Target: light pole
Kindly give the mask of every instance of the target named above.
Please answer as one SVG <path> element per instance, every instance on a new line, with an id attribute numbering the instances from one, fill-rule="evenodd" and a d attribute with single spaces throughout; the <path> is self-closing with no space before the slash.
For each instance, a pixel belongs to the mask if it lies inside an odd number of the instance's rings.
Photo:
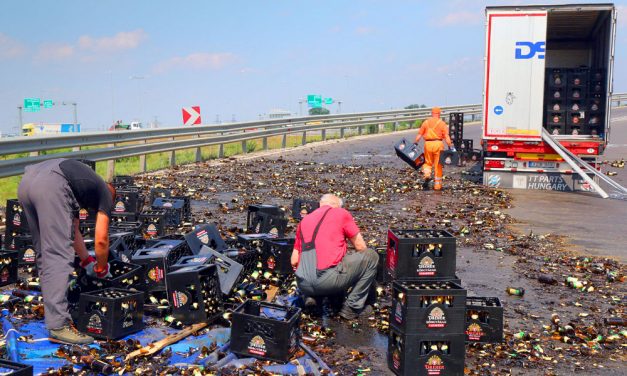
<path id="1" fill-rule="evenodd" d="M 18 106 L 18 117 L 19 121 L 18 128 L 21 133 L 22 125 L 23 127 L 22 110 L 22 106 Z"/>
<path id="2" fill-rule="evenodd" d="M 62 105 L 72 105 L 73 107 L 73 114 L 75 128 L 78 123 L 77 118 L 77 104 L 78 103 L 74 102 L 69 103 L 64 101 L 63 100 Z"/>
<path id="3" fill-rule="evenodd" d="M 144 80 L 146 78 L 143 76 L 130 76 L 129 79 L 133 80 L 137 80 L 137 84 L 139 97 L 139 120 L 141 124 L 141 119 L 143 112 L 143 102 L 141 90 L 140 80 Z"/>
<path id="4" fill-rule="evenodd" d="M 302 116 L 302 105 L 303 101 L 302 99 L 298 101 L 299 105 L 299 116 L 303 117 Z"/>

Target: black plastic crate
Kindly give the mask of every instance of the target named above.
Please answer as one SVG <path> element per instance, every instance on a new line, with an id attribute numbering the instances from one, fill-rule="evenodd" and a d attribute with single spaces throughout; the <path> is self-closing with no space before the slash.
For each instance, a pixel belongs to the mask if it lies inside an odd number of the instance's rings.
<path id="1" fill-rule="evenodd" d="M 179 200 L 183 200 L 183 220 L 187 221 L 191 221 L 192 219 L 191 201 L 191 197 L 189 196 L 171 196 L 170 199 Z"/>
<path id="2" fill-rule="evenodd" d="M 444 166 L 455 166 L 459 165 L 460 159 L 460 155 L 458 151 L 447 150 L 443 150 L 440 154 L 440 163 Z M 461 145 L 460 148 L 461 150 Z"/>
<path id="3" fill-rule="evenodd" d="M 231 352 L 242 356 L 282 362 L 287 362 L 296 352 L 299 346 L 301 334 L 299 329 L 301 310 L 296 307 L 287 307 L 274 304 L 251 300 L 247 300 L 236 309 L 232 315 L 231 340 L 230 348 Z"/>
<path id="4" fill-rule="evenodd" d="M 243 275 L 248 275 L 252 273 L 259 265 L 261 253 L 262 252 L 260 248 L 249 249 L 243 248 L 233 248 L 222 251 L 222 253 L 226 256 L 232 259 L 243 266 Z"/>
<path id="5" fill-rule="evenodd" d="M 144 204 L 145 198 L 139 189 L 131 188 L 121 188 L 116 191 L 116 197 L 114 203 L 113 212 L 118 213 L 124 213 L 128 212 L 133 213 L 138 213 L 142 211 Z"/>
<path id="6" fill-rule="evenodd" d="M 546 82 L 548 87 L 555 88 L 565 87 L 567 83 L 567 74 L 565 70 L 552 68 L 547 68 L 545 75 Z"/>
<path id="7" fill-rule="evenodd" d="M 546 111 L 549 112 L 560 112 L 565 111 L 567 107 L 563 100 L 551 100 L 546 103 Z"/>
<path id="8" fill-rule="evenodd" d="M 157 210 L 161 210 L 165 211 L 165 226 L 170 227 L 177 227 L 181 225 L 184 219 L 185 201 L 181 199 L 165 198 L 156 198 L 152 204 L 152 209 Z"/>
<path id="9" fill-rule="evenodd" d="M 558 111 L 560 112 L 550 111 L 552 112 L 547 112 L 546 121 L 546 126 L 550 129 L 551 127 L 555 127 L 564 126 L 565 124 L 566 117 L 565 116 L 565 111 Z"/>
<path id="10" fill-rule="evenodd" d="M 605 108 L 605 103 L 604 101 L 601 97 L 593 96 L 588 100 L 588 109 L 592 112 L 594 113 L 599 112 L 604 112 Z"/>
<path id="11" fill-rule="evenodd" d="M 266 240 L 272 239 L 276 239 L 277 237 L 276 235 L 269 233 L 257 233 L 253 234 L 237 234 L 237 245 L 243 247 L 247 249 L 262 249 L 264 244 Z"/>
<path id="12" fill-rule="evenodd" d="M 264 241 L 261 259 L 264 270 L 268 270 L 279 275 L 290 275 L 294 273 L 291 263 L 291 256 L 293 251 L 295 240 L 294 238 L 280 238 L 276 239 L 268 239 Z"/>
<path id="13" fill-rule="evenodd" d="M 584 125 L 582 124 L 571 124 L 566 126 L 565 134 L 570 135 L 580 135 L 584 134 Z"/>
<path id="14" fill-rule="evenodd" d="M 185 235 L 185 238 L 190 248 L 194 254 L 197 254 L 204 245 L 218 251 L 226 250 L 227 246 L 225 242 L 222 238 L 217 228 L 214 224 L 204 224 L 206 225 L 196 226 L 194 230 Z"/>
<path id="15" fill-rule="evenodd" d="M 430 375 L 447 376 L 460 376 L 464 374 L 465 350 L 464 334 L 456 334 L 441 335 L 433 334 L 404 334 L 394 328 L 390 328 L 388 340 L 388 366 L 393 373 L 400 376 Z"/>
<path id="16" fill-rule="evenodd" d="M 112 212 L 111 215 L 110 221 L 110 225 L 113 226 L 119 223 L 126 222 L 134 222 L 138 220 L 138 216 L 136 213 L 132 212 Z"/>
<path id="17" fill-rule="evenodd" d="M 460 334 L 464 332 L 464 320 L 466 309 L 466 299 L 467 291 L 457 284 L 450 282 L 403 282 L 395 281 L 392 286 L 393 290 L 390 317 L 390 324 L 404 333 L 424 334 L 428 333 L 437 334 Z"/>
<path id="18" fill-rule="evenodd" d="M 583 73 L 581 72 L 573 72 L 568 75 L 568 87 L 571 88 L 583 88 L 585 89 L 588 85 L 589 76 L 588 72 Z"/>
<path id="19" fill-rule="evenodd" d="M 387 247 L 379 247 L 375 250 L 379 258 L 377 266 L 377 270 L 376 281 L 380 283 L 385 283 L 391 281 L 389 274 L 386 267 L 387 251 Z"/>
<path id="20" fill-rule="evenodd" d="M 35 264 L 36 260 L 36 255 L 32 241 L 32 237 L 30 234 L 26 235 L 22 235 L 14 233 L 6 233 L 4 239 L 5 245 L 4 249 L 11 251 L 18 251 L 18 265 L 30 265 Z"/>
<path id="21" fill-rule="evenodd" d="M 499 343 L 503 341 L 503 308 L 498 297 L 467 297 L 466 302 L 466 310 L 465 329 L 466 341 L 470 343 Z"/>
<path id="22" fill-rule="evenodd" d="M 109 241 L 109 251 L 113 254 L 115 258 L 127 263 L 130 262 L 132 255 L 140 246 L 137 238 L 135 232 L 113 232 L 110 228 Z"/>
<path id="23" fill-rule="evenodd" d="M 587 96 L 587 89 L 584 87 L 569 87 L 568 90 L 568 100 L 586 100 Z"/>
<path id="24" fill-rule="evenodd" d="M 587 106 L 588 100 L 569 100 L 566 106 L 566 110 L 568 111 L 575 112 L 581 112 L 585 113 L 587 110 Z"/>
<path id="25" fill-rule="evenodd" d="M 211 321 L 222 314 L 222 294 L 216 265 L 212 264 L 208 265 L 204 265 L 186 266 L 175 271 L 169 272 L 167 276 L 167 287 L 168 295 L 173 317 L 185 324 L 191 324 L 206 321 Z"/>
<path id="26" fill-rule="evenodd" d="M 166 212 L 162 210 L 146 210 L 140 214 L 138 220 L 142 223 L 142 227 L 141 231 L 142 235 L 146 238 L 153 239 L 165 235 L 166 231 Z"/>
<path id="27" fill-rule="evenodd" d="M 564 88 L 555 87 L 557 88 L 549 88 L 545 94 L 546 101 L 547 100 L 561 100 L 566 98 L 567 96 L 567 90 Z"/>
<path id="28" fill-rule="evenodd" d="M 455 278 L 456 262 L 456 238 L 445 230 L 422 229 L 416 230 L 406 230 L 388 229 L 387 258 L 387 270 L 392 278 L 398 280 L 417 280 L 421 279 L 428 280 L 433 277 L 444 278 Z"/>
<path id="29" fill-rule="evenodd" d="M 565 125 L 561 124 L 563 125 L 551 125 L 547 126 L 547 130 L 553 135 L 564 135 L 566 131 L 566 129 Z"/>
<path id="30" fill-rule="evenodd" d="M 294 198 L 292 205 L 292 217 L 296 220 L 300 221 L 304 216 L 312 212 L 320 207 L 319 202 L 320 201 L 302 199 L 300 198 Z"/>
<path id="31" fill-rule="evenodd" d="M 143 315 L 144 293 L 140 291 L 135 291 L 112 288 L 105 289 L 81 294 L 79 304 L 79 313 L 77 327 L 80 331 L 88 334 L 96 338 L 105 339 L 117 339 L 142 330 L 144 326 L 143 321 Z"/>
<path id="32" fill-rule="evenodd" d="M 176 263 L 181 257 L 191 255 L 190 249 L 184 241 L 180 240 L 162 240 L 146 249 L 140 249 L 135 252 L 132 257 L 132 262 L 143 267 L 143 279 L 146 291 L 166 291 L 166 281 L 165 283 L 166 274 L 170 271 L 170 267 Z"/>
<path id="33" fill-rule="evenodd" d="M 30 232 L 27 221 L 26 216 L 21 205 L 17 199 L 8 199 L 6 203 L 5 216 L 6 220 L 5 227 L 5 234 L 9 234 L 13 233 L 20 234 L 29 234 Z"/>
<path id="34" fill-rule="evenodd" d="M 264 212 L 259 211 L 252 213 L 252 218 L 249 216 L 250 221 L 247 228 L 249 232 L 258 233 L 271 233 L 279 237 L 285 236 L 288 220 L 284 217 L 284 213 L 282 212 L 278 215 L 274 215 Z"/>
<path id="35" fill-rule="evenodd" d="M 141 235 L 142 223 L 135 221 L 127 222 L 123 221 L 117 222 L 119 221 L 113 222 L 113 220 L 110 224 L 109 229 L 110 233 L 117 232 L 131 232 L 136 236 Z"/>
<path id="36" fill-rule="evenodd" d="M 25 364 L 9 361 L 10 360 L 0 359 L 0 374 L 10 376 L 33 376 L 33 366 Z"/>
<path id="37" fill-rule="evenodd" d="M 80 208 L 78 214 L 79 221 L 84 222 L 95 222 L 97 218 L 97 210 L 93 209 L 84 208 Z"/>
<path id="38" fill-rule="evenodd" d="M 157 187 L 155 188 L 151 188 L 150 191 L 149 198 L 149 202 L 152 204 L 156 198 L 168 198 L 172 196 L 172 194 L 171 190 L 167 188 Z"/>
<path id="39" fill-rule="evenodd" d="M 126 289 L 132 289 L 143 290 L 143 269 L 141 265 L 123 262 L 118 260 L 111 260 L 109 262 L 111 278 L 93 278 L 88 276 L 83 269 L 80 270 L 77 283 L 81 291 L 91 291 L 109 288 Z"/>
<path id="40" fill-rule="evenodd" d="M 0 249 L 0 286 L 5 286 L 14 283 L 18 282 L 18 251 L 13 251 Z"/>
<path id="41" fill-rule="evenodd" d="M 272 215 L 281 217 L 284 215 L 284 211 L 280 207 L 275 205 L 259 204 L 253 204 L 248 206 L 247 221 L 247 228 L 250 229 L 254 228 L 253 220 L 257 213 L 264 213 Z"/>
<path id="42" fill-rule="evenodd" d="M 171 266 L 170 270 L 173 271 L 186 267 L 190 266 L 207 265 L 212 263 L 213 257 L 214 256 L 208 255 L 209 256 L 195 255 L 185 256 L 180 258 L 175 264 Z"/>
<path id="43" fill-rule="evenodd" d="M 121 186 L 119 187 L 126 186 L 130 186 L 134 184 L 134 177 L 132 176 L 123 175 L 113 176 L 112 184 L 115 186 Z"/>
<path id="44" fill-rule="evenodd" d="M 216 265 L 219 278 L 221 291 L 225 295 L 229 295 L 235 285 L 239 280 L 243 270 L 243 265 L 235 261 L 229 257 L 214 250 L 206 246 L 203 246 L 198 256 L 209 258 L 208 262 Z"/>
<path id="45" fill-rule="evenodd" d="M 409 142 L 404 138 L 394 145 L 395 151 L 398 157 L 400 158 L 409 165 L 416 170 L 420 168 L 425 162 L 423 148 L 423 144 L 415 144 Z"/>
<path id="46" fill-rule="evenodd" d="M 570 126 L 578 126 L 580 127 L 584 125 L 585 119 L 585 112 L 581 111 L 568 111 L 566 121 L 567 119 L 567 125 Z"/>
<path id="47" fill-rule="evenodd" d="M 604 82 L 600 81 L 591 81 L 589 87 L 589 91 L 591 95 L 598 94 L 604 94 L 605 92 L 605 87 Z"/>

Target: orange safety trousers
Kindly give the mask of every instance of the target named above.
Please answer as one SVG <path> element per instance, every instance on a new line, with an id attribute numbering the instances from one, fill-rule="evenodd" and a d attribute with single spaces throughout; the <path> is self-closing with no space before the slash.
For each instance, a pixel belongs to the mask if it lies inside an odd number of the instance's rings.
<path id="1" fill-rule="evenodd" d="M 425 162 L 422 167 L 423 173 L 425 179 L 430 179 L 433 169 L 435 170 L 434 189 L 438 190 L 442 188 L 442 182 L 443 170 L 442 166 L 440 162 L 440 155 L 444 148 L 443 146 L 443 142 L 439 140 L 432 141 L 425 141 L 424 152 Z"/>

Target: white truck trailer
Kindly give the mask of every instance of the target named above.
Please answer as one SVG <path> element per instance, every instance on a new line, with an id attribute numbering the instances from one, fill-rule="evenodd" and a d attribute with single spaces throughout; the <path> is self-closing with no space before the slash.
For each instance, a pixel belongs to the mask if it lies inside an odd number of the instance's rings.
<path id="1" fill-rule="evenodd" d="M 616 21 L 616 11 L 613 4 L 575 4 L 571 5 L 498 6 L 486 8 L 486 40 L 482 143 L 484 154 L 484 184 L 493 187 L 568 191 L 593 189 L 590 182 L 583 179 L 554 147 L 550 147 L 551 138 L 573 154 L 594 166 L 607 144 L 610 133 L 610 112 Z"/>

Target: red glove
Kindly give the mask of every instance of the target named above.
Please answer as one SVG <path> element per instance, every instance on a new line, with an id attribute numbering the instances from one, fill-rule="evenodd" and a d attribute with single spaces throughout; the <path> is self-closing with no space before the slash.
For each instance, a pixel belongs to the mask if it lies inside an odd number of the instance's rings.
<path id="1" fill-rule="evenodd" d="M 84 269 L 86 269 L 88 265 L 92 263 L 96 263 L 96 259 L 92 256 L 90 255 L 85 259 L 80 262 L 80 266 Z"/>

